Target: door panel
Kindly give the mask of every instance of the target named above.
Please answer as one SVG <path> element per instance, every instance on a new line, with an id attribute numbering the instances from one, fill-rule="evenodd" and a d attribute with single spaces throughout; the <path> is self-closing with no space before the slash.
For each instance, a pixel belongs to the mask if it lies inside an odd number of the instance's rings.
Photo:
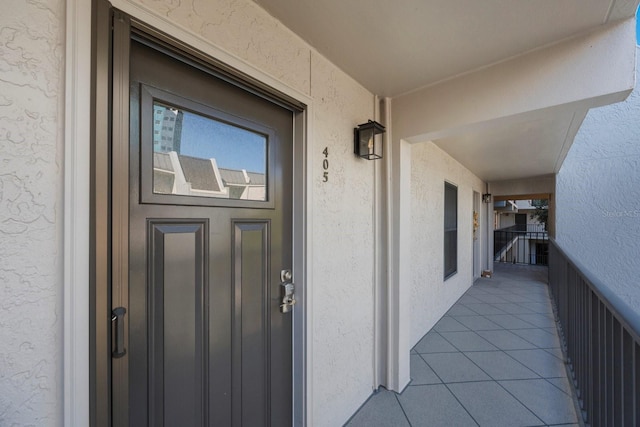
<path id="1" fill-rule="evenodd" d="M 219 425 L 291 425 L 292 371 L 291 314 L 280 314 L 280 270 L 291 268 L 292 220 L 293 112 L 232 84 L 185 60 L 165 54 L 148 42 L 132 40 L 130 66 L 129 252 L 128 363 L 128 408 L 113 409 L 127 411 L 130 426 Z M 242 130 L 237 134 L 256 135 L 257 158 L 263 157 L 262 170 L 238 169 L 234 162 L 246 153 L 229 128 Z M 200 145 L 216 145 L 221 133 L 226 133 L 225 150 L 184 152 L 194 137 Z M 198 120 L 223 123 L 191 129 L 185 116 L 192 116 Z M 180 132 L 175 132 L 175 122 L 180 121 Z M 123 167 L 114 163 L 114 173 Z"/>
<path id="2" fill-rule="evenodd" d="M 266 338 L 270 302 L 267 293 L 269 254 L 268 256 L 269 223 L 265 221 L 257 222 L 234 222 L 234 249 L 233 253 L 234 275 L 234 311 L 233 315 L 235 344 L 232 358 L 243 362 L 235 365 L 234 404 L 236 413 L 242 413 L 242 425 L 260 425 L 268 404 L 267 376 L 269 357 Z M 241 412 L 240 404 L 249 404 L 257 410 L 250 412 Z"/>
<path id="3" fill-rule="evenodd" d="M 149 414 L 165 413 L 164 425 L 202 425 L 205 402 L 203 380 L 206 376 L 207 340 L 204 333 L 207 329 L 206 298 L 208 291 L 205 287 L 204 268 L 208 254 L 205 236 L 208 228 L 206 222 L 201 221 L 173 223 L 150 221 L 148 225 L 148 234 L 151 238 L 149 246 L 149 261 L 150 283 L 155 284 L 150 288 L 149 309 L 150 326 L 149 357 L 149 397 L 152 409 Z M 152 418 L 149 424 L 158 425 L 159 421 Z"/>

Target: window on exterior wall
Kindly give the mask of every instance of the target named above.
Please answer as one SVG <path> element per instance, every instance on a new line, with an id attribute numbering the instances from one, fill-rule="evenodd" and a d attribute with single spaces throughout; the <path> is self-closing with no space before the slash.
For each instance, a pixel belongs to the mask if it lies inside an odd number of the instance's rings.
<path id="1" fill-rule="evenodd" d="M 445 182 L 444 201 L 444 278 L 446 279 L 457 272 L 457 188 L 455 185 Z"/>

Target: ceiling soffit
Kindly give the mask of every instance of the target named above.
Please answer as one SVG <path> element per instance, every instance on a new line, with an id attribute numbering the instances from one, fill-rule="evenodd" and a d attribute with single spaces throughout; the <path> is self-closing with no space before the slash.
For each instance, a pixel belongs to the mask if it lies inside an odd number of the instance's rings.
<path id="1" fill-rule="evenodd" d="M 611 4 L 608 0 L 560 0 L 542 3 L 529 1 L 497 0 L 405 0 L 398 2 L 379 0 L 254 0 L 261 6 L 329 59 L 375 94 L 392 97 L 464 73 L 489 65 L 592 29 L 608 21 Z"/>

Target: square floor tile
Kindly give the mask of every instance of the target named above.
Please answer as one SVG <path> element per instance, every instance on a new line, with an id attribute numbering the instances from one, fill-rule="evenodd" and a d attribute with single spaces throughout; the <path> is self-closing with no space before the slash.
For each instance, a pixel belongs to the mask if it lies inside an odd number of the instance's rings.
<path id="1" fill-rule="evenodd" d="M 530 292 L 524 292 L 520 294 L 516 293 L 515 293 L 508 295 L 503 296 L 503 298 L 507 301 L 505 302 L 514 303 L 522 303 L 535 302 L 536 298 L 531 296 Z"/>
<path id="2" fill-rule="evenodd" d="M 423 354 L 422 357 L 444 383 L 449 383 L 454 382 L 477 381 L 489 380 L 491 378 L 466 357 L 461 353 L 438 353 L 436 354 Z"/>
<path id="3" fill-rule="evenodd" d="M 504 287 L 498 286 L 493 286 L 487 285 L 485 284 L 482 289 L 488 294 L 497 295 L 507 295 L 512 293 L 507 289 L 502 288 Z"/>
<path id="4" fill-rule="evenodd" d="M 505 312 L 499 309 L 494 306 L 487 303 L 470 303 L 464 305 L 476 313 L 480 315 L 489 315 L 502 314 L 506 314 Z"/>
<path id="5" fill-rule="evenodd" d="M 460 316 L 477 315 L 477 313 L 476 313 L 465 306 L 461 304 L 456 304 L 445 314 L 448 316 L 456 316 L 454 317 Z"/>
<path id="6" fill-rule="evenodd" d="M 548 348 L 543 350 L 547 351 L 546 352 L 554 356 L 558 359 L 564 363 L 565 359 L 565 356 L 562 350 L 562 348 Z"/>
<path id="7" fill-rule="evenodd" d="M 518 305 L 520 305 L 526 308 L 531 310 L 536 313 L 547 314 L 552 314 L 553 312 L 551 305 L 547 302 L 548 303 L 534 302 L 528 302 L 524 303 L 518 303 Z"/>
<path id="8" fill-rule="evenodd" d="M 422 338 L 416 345 L 413 349 L 418 353 L 433 353 L 454 352 L 458 351 L 453 345 L 446 340 L 437 332 L 431 331 Z"/>
<path id="9" fill-rule="evenodd" d="M 495 314 L 493 315 L 486 315 L 485 317 L 491 321 L 501 326 L 505 329 L 511 330 L 518 329 L 522 329 L 535 328 L 535 326 L 513 315 L 509 314 Z"/>
<path id="10" fill-rule="evenodd" d="M 532 324 L 537 327 L 548 328 L 555 327 L 556 323 L 552 315 L 543 314 L 537 313 L 533 313 L 529 314 L 516 314 L 517 317 L 527 322 Z"/>
<path id="11" fill-rule="evenodd" d="M 545 380 L 541 379 L 537 380 L 500 381 L 499 383 L 535 414 L 547 424 L 576 423 L 578 419 L 575 412 L 575 408 L 572 399 L 565 393 L 561 391 Z"/>
<path id="12" fill-rule="evenodd" d="M 485 295 L 478 295 L 474 296 L 475 298 L 481 302 L 488 303 L 507 303 L 510 301 L 504 300 L 503 295 L 497 294 L 487 294 Z"/>
<path id="13" fill-rule="evenodd" d="M 345 426 L 354 427 L 364 427 L 375 426 L 379 427 L 394 426 L 410 426 L 410 425 L 396 397 L 396 394 L 390 391 L 383 390 L 371 396 L 355 415 Z"/>
<path id="14" fill-rule="evenodd" d="M 427 364 L 419 355 L 410 355 L 410 367 L 411 385 L 437 384 L 442 382 L 434 372 Z"/>
<path id="15" fill-rule="evenodd" d="M 566 370 L 563 361 L 542 349 L 537 349 L 533 350 L 521 350 L 509 351 L 505 352 L 527 367 L 535 372 L 543 378 L 566 377 Z"/>
<path id="16" fill-rule="evenodd" d="M 571 396 L 573 395 L 573 389 L 567 378 L 547 378 L 546 381 L 547 381 L 568 395 Z"/>
<path id="17" fill-rule="evenodd" d="M 577 425 L 577 415 L 573 406 L 573 390 L 567 378 L 561 347 L 544 348 L 549 345 L 559 345 L 556 325 L 550 303 L 545 269 L 525 269 L 509 265 L 505 267 L 497 264 L 495 278 L 479 280 L 415 346 L 410 353 L 412 381 L 401 396 L 385 390 L 372 396 L 347 425 L 351 426 L 464 425 L 539 425 L 549 423 Z M 524 345 L 531 346 L 526 349 L 518 348 Z M 509 269 L 505 275 L 503 268 Z"/>
<path id="18" fill-rule="evenodd" d="M 541 329 L 527 329 L 525 330 L 517 330 L 511 331 L 515 334 L 530 342 L 539 348 L 555 348 L 560 347 L 560 342 L 556 333 L 550 333 L 545 330 Z"/>
<path id="19" fill-rule="evenodd" d="M 496 350 L 497 348 L 479 335 L 477 332 L 469 331 L 464 332 L 442 332 L 441 335 L 448 341 L 461 351 L 481 351 Z"/>
<path id="20" fill-rule="evenodd" d="M 472 287 L 468 289 L 465 295 L 469 295 L 473 296 L 478 295 L 485 295 L 487 294 L 486 290 L 483 289 L 482 286 L 477 283 L 472 286 Z"/>
<path id="21" fill-rule="evenodd" d="M 409 386 L 398 398 L 412 426 L 475 426 L 477 425 L 448 389 L 443 385 L 430 385 L 426 386 Z"/>
<path id="22" fill-rule="evenodd" d="M 518 302 L 522 304 L 530 303 L 534 303 L 543 304 L 550 307 L 550 300 L 548 288 L 544 287 L 540 288 L 536 288 L 529 286 L 524 288 L 519 290 L 518 289 L 516 293 L 521 296 L 525 297 L 530 301 L 526 302 Z"/>
<path id="23" fill-rule="evenodd" d="M 472 316 L 457 316 L 456 320 L 471 330 L 475 331 L 484 330 L 498 330 L 502 329 L 502 327 L 482 316 L 478 315 L 474 315 Z"/>
<path id="24" fill-rule="evenodd" d="M 483 301 L 481 301 L 474 296 L 464 294 L 458 301 L 458 303 L 465 304 L 476 303 L 480 303 Z"/>
<path id="25" fill-rule="evenodd" d="M 532 349 L 537 348 L 535 345 L 514 334 L 513 332 L 505 330 L 498 330 L 494 331 L 477 331 L 477 333 L 493 345 L 502 350 L 509 350 Z"/>
<path id="26" fill-rule="evenodd" d="M 449 388 L 480 426 L 490 426 L 494 427 L 501 426 L 525 426 L 540 425 L 543 423 L 534 414 L 495 382 L 481 382 L 453 384 L 448 385 Z"/>
<path id="27" fill-rule="evenodd" d="M 516 303 L 496 303 L 492 305 L 500 310 L 505 313 L 517 315 L 522 314 L 536 314 L 531 310 L 524 307 Z"/>
<path id="28" fill-rule="evenodd" d="M 526 367 L 502 351 L 493 351 L 489 352 L 474 352 L 464 353 L 470 359 L 494 380 L 521 379 L 528 379 L 541 378 L 537 374 Z"/>
<path id="29" fill-rule="evenodd" d="M 439 320 L 436 324 L 433 329 L 438 332 L 464 331 L 469 329 L 452 317 L 446 316 Z"/>

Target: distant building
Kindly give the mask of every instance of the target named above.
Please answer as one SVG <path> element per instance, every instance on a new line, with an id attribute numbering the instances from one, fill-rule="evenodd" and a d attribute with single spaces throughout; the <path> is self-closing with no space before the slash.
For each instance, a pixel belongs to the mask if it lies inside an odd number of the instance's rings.
<path id="1" fill-rule="evenodd" d="M 166 152 L 173 151 L 180 153 L 181 138 L 183 115 L 182 111 L 159 104 L 154 104 L 154 130 L 153 134 L 154 152 Z"/>
<path id="2" fill-rule="evenodd" d="M 533 215 L 536 209 L 532 204 L 532 200 L 507 200 L 494 202 L 494 262 L 548 265 L 548 234 L 544 225 Z"/>

